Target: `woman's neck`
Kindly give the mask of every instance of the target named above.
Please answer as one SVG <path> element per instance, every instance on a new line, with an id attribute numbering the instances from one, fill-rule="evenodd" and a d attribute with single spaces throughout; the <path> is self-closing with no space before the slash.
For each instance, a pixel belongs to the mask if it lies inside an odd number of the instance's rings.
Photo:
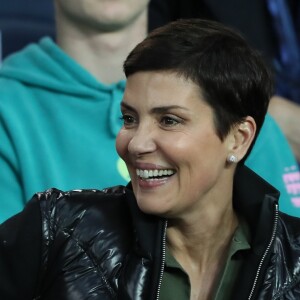
<path id="1" fill-rule="evenodd" d="M 191 284 L 191 299 L 209 299 L 219 273 L 225 262 L 230 242 L 238 224 L 238 220 L 236 215 L 232 208 L 228 208 L 223 214 L 217 214 L 214 216 L 207 216 L 203 215 L 199 216 L 199 220 L 198 224 L 194 222 L 187 222 L 180 220 L 170 220 L 167 232 L 167 244 L 170 251 L 189 276 Z"/>
<path id="2" fill-rule="evenodd" d="M 169 220 L 169 224 L 167 232 L 167 239 L 168 245 L 172 253 L 185 256 L 204 264 L 210 261 L 210 257 L 215 256 L 214 253 L 218 252 L 222 249 L 226 248 L 238 224 L 238 220 L 236 215 L 232 208 L 228 208 L 222 215 L 216 214 L 215 216 L 203 215 L 199 216 L 199 221 L 198 223 L 173 219 Z"/>

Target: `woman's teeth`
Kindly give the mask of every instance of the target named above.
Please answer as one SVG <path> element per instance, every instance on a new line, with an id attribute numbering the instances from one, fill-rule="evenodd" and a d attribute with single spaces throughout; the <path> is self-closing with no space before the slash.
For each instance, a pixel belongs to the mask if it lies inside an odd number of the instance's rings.
<path id="1" fill-rule="evenodd" d="M 137 169 L 136 172 L 137 176 L 138 176 L 143 179 L 149 179 L 157 177 L 171 176 L 172 175 L 175 173 L 173 170 L 167 169 L 163 170 L 159 169 L 151 170 L 145 170 Z"/>

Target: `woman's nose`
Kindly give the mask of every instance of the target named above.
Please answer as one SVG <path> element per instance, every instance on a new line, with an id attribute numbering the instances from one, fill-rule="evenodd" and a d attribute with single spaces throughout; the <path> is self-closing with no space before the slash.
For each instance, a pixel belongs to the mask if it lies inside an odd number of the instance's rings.
<path id="1" fill-rule="evenodd" d="M 135 132 L 130 141 L 128 145 L 128 151 L 132 154 L 137 155 L 135 156 L 140 156 L 144 154 L 151 153 L 156 150 L 156 145 L 154 137 L 154 133 L 150 128 L 149 126 L 140 126 Z"/>

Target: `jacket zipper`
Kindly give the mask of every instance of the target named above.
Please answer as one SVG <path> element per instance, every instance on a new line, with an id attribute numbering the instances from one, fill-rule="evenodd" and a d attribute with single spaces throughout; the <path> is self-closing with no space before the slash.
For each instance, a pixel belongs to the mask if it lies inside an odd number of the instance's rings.
<path id="1" fill-rule="evenodd" d="M 163 234 L 162 247 L 162 256 L 160 272 L 159 277 L 159 281 L 157 291 L 156 300 L 159 300 L 160 293 L 162 281 L 164 270 L 165 261 L 166 257 L 166 235 L 167 225 L 167 221 L 166 219 L 164 226 Z"/>
<path id="2" fill-rule="evenodd" d="M 278 204 L 275 204 L 275 210 L 274 223 L 272 235 L 269 243 L 262 257 L 257 270 L 256 274 L 251 291 L 249 295 L 248 300 L 251 300 L 253 296 L 254 292 L 255 289 L 257 284 L 258 278 L 260 276 L 260 272 L 264 261 L 267 255 L 270 250 L 272 244 L 275 238 L 276 230 L 277 232 L 278 214 L 279 216 L 278 208 Z"/>

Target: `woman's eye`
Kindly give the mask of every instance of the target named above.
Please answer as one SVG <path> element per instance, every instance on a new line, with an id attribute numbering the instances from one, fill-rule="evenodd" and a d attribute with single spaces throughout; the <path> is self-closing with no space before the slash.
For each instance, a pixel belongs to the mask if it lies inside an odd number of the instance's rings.
<path id="1" fill-rule="evenodd" d="M 163 117 L 161 120 L 161 124 L 165 126 L 172 126 L 176 125 L 180 123 L 180 121 L 172 117 L 166 116 L 167 117 Z"/>
<path id="2" fill-rule="evenodd" d="M 121 116 L 121 118 L 123 121 L 124 125 L 130 125 L 136 122 L 135 121 L 135 120 L 133 116 L 124 114 L 124 115 Z"/>

